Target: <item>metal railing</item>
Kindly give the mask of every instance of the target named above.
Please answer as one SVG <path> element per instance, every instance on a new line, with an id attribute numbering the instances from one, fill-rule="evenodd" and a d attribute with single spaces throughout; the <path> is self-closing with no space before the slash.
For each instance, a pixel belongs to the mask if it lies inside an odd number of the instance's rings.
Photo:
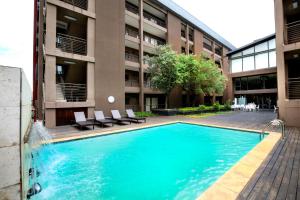
<path id="1" fill-rule="evenodd" d="M 139 11 L 138 7 L 135 7 L 135 6 L 131 4 L 126 2 L 126 10 L 133 13 L 137 15 L 139 15 Z"/>
<path id="2" fill-rule="evenodd" d="M 152 81 L 144 81 L 144 87 L 147 88 L 156 89 L 154 86 L 151 82 Z"/>
<path id="3" fill-rule="evenodd" d="M 72 36 L 62 34 L 58 33 L 57 35 L 56 42 L 56 47 L 60 49 L 64 52 L 76 54 L 85 55 L 87 54 L 87 41 L 83 39 Z"/>
<path id="4" fill-rule="evenodd" d="M 165 45 L 166 43 L 162 41 L 151 37 L 147 35 L 145 37 L 144 35 L 144 40 L 145 42 L 154 46 Z"/>
<path id="5" fill-rule="evenodd" d="M 139 87 L 139 81 L 137 80 L 128 80 L 126 81 L 125 82 L 125 86 L 128 87 Z"/>
<path id="6" fill-rule="evenodd" d="M 166 26 L 166 22 L 161 19 L 158 18 L 146 12 L 145 11 L 143 15 L 146 20 L 147 18 L 147 20 L 152 22 L 160 26 L 165 28 Z"/>
<path id="7" fill-rule="evenodd" d="M 62 1 L 70 4 L 77 7 L 87 10 L 88 2 L 87 0 L 60 0 Z"/>
<path id="8" fill-rule="evenodd" d="M 87 92 L 86 85 L 86 84 L 65 83 L 58 83 L 60 84 L 56 84 L 57 98 L 57 99 L 62 100 L 64 100 L 68 102 L 82 102 L 86 101 Z M 62 99 L 59 99 L 60 98 Z"/>
<path id="9" fill-rule="evenodd" d="M 139 110 L 139 105 L 125 105 L 125 109 L 131 109 L 135 112 L 138 112 Z"/>
<path id="10" fill-rule="evenodd" d="M 286 24 L 287 36 L 287 40 L 288 44 L 299 42 L 300 42 L 300 20 L 290 23 Z"/>
<path id="11" fill-rule="evenodd" d="M 125 59 L 126 61 L 137 62 L 138 64 L 139 60 L 139 55 L 137 55 L 125 52 Z"/>
<path id="12" fill-rule="evenodd" d="M 300 77 L 298 78 L 289 78 L 288 81 L 288 98 L 291 99 L 300 99 Z"/>

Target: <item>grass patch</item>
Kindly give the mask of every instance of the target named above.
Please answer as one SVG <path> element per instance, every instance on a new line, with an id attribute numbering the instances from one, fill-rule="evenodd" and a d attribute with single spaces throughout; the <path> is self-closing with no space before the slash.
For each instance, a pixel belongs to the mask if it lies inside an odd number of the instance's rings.
<path id="1" fill-rule="evenodd" d="M 192 118 L 204 118 L 212 116 L 221 115 L 230 114 L 233 112 L 229 111 L 224 111 L 226 112 L 221 112 L 207 113 L 197 114 L 189 115 L 185 115 L 185 117 Z"/>

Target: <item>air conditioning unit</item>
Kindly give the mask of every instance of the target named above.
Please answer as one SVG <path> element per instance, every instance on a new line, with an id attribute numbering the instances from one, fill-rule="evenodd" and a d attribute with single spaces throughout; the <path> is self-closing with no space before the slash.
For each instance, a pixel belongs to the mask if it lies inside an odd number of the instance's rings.
<path id="1" fill-rule="evenodd" d="M 57 23 L 57 28 L 64 29 L 62 30 L 67 30 L 68 28 L 68 23 L 61 21 L 58 20 Z"/>

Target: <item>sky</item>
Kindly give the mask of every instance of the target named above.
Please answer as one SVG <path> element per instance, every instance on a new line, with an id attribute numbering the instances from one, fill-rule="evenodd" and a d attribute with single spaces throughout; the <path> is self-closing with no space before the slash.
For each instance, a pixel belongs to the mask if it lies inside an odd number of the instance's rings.
<path id="1" fill-rule="evenodd" d="M 172 0 L 174 1 L 208 26 L 235 46 L 239 47 L 275 32 L 274 9 L 273 0 Z M 0 0 L 0 25 L 1 29 L 0 34 L 0 65 L 10 66 L 23 68 L 29 82 L 32 84 L 32 73 L 33 23 L 33 0 Z"/>

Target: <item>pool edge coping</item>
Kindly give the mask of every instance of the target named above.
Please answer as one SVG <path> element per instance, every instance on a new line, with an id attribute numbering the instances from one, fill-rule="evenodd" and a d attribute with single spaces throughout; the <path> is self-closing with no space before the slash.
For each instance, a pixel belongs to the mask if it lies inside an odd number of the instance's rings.
<path id="1" fill-rule="evenodd" d="M 219 178 L 199 196 L 196 198 L 197 200 L 216 199 L 235 199 L 243 189 L 269 154 L 280 139 L 281 134 L 276 132 L 268 132 L 268 135 L 264 139 L 245 155 Z M 182 120 L 175 120 L 168 122 L 144 125 L 138 127 L 124 128 L 125 129 L 108 130 L 100 133 L 96 130 L 84 135 L 81 135 L 68 137 L 53 139 L 47 142 L 54 143 L 58 143 L 78 140 L 91 138 L 115 134 L 120 134 L 125 132 L 138 130 L 146 128 L 149 128 L 179 123 L 183 123 L 210 127 L 227 129 L 248 132 L 259 133 L 259 130 L 226 126 L 223 126 L 211 124 L 194 122 Z"/>

